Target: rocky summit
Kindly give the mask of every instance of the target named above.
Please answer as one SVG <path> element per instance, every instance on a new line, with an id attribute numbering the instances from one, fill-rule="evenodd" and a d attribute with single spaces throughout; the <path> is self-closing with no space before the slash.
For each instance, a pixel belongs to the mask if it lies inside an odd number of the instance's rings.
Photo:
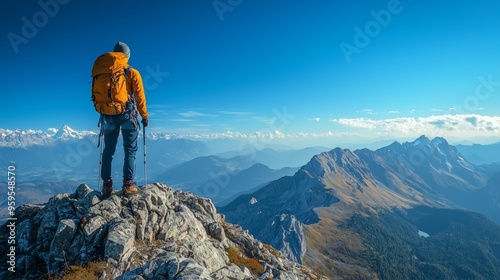
<path id="1" fill-rule="evenodd" d="M 101 194 L 84 184 L 80 185 L 73 194 L 58 194 L 42 205 L 24 205 L 16 208 L 17 229 L 16 256 L 17 260 L 15 273 L 5 270 L 0 273 L 0 279 L 30 279 L 49 278 L 59 274 L 68 273 L 70 267 L 88 267 L 92 264 L 99 264 L 98 279 L 318 279 L 323 278 L 306 267 L 286 259 L 281 253 L 270 246 L 259 242 L 239 226 L 225 222 L 224 215 L 218 214 L 211 200 L 173 189 L 161 183 L 153 183 L 141 188 L 140 194 L 130 197 L 122 197 L 116 194 L 103 201 Z"/>

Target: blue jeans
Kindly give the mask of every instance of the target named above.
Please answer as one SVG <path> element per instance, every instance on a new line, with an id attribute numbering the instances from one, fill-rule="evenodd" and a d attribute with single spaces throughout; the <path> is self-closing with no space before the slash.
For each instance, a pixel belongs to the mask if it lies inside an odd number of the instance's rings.
<path id="1" fill-rule="evenodd" d="M 139 132 L 137 122 L 134 122 L 128 114 L 124 114 L 122 115 L 112 116 L 104 115 L 103 117 L 104 147 L 102 161 L 101 177 L 104 182 L 111 178 L 111 169 L 113 156 L 115 152 L 119 134 L 120 134 L 120 127 L 123 138 L 124 151 L 123 180 L 133 180 L 135 169 L 135 161 L 137 149 L 137 140 Z"/>

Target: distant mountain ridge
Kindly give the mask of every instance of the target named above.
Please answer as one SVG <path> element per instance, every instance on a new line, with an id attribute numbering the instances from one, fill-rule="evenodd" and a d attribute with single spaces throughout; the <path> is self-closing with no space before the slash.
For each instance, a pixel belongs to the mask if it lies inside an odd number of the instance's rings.
<path id="1" fill-rule="evenodd" d="M 458 145 L 456 146 L 458 150 L 465 157 L 471 162 L 475 164 L 481 164 L 500 163 L 500 142 L 492 144 L 486 145 L 477 144 L 469 145 Z"/>
<path id="2" fill-rule="evenodd" d="M 235 157 L 227 159 L 211 155 L 209 156 L 201 156 L 176 166 L 174 166 L 162 174 L 157 176 L 158 180 L 167 181 L 172 185 L 181 183 L 186 184 L 200 184 L 212 179 L 215 176 L 219 176 L 220 174 L 229 173 L 247 168 L 256 163 L 255 161 L 247 157 Z"/>
<path id="3" fill-rule="evenodd" d="M 245 150 L 239 151 L 241 150 L 218 154 L 222 157 L 229 158 L 236 156 L 241 155 L 252 157 L 255 161 L 263 164 L 273 169 L 279 169 L 285 167 L 298 167 L 302 166 L 305 162 L 309 161 L 311 157 L 319 153 L 330 150 L 329 148 L 323 147 L 310 147 L 297 150 L 288 150 L 278 149 L 264 148 L 260 150 L 247 151 Z"/>
<path id="4" fill-rule="evenodd" d="M 208 197 L 217 205 L 228 203 L 230 199 L 235 197 L 243 193 L 247 193 L 254 190 L 265 183 L 275 180 L 281 177 L 295 173 L 296 168 L 285 168 L 278 170 L 271 169 L 265 165 L 258 163 L 250 157 L 238 156 L 228 159 L 212 155 L 198 157 L 191 160 L 170 168 L 166 171 L 156 177 L 157 180 L 167 182 L 173 187 L 189 191 L 201 196 Z"/>

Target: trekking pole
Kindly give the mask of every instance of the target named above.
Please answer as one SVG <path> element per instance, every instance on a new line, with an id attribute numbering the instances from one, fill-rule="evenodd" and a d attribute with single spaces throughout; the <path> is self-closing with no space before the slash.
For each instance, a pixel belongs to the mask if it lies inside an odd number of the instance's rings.
<path id="1" fill-rule="evenodd" d="M 143 138 L 144 160 L 144 186 L 148 185 L 147 184 L 147 178 L 146 161 L 146 129 L 144 123 L 143 125 Z"/>

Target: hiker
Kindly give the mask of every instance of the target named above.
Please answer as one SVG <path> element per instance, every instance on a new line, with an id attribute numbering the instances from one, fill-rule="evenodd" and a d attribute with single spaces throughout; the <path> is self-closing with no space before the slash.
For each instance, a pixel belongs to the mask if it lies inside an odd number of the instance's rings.
<path id="1" fill-rule="evenodd" d="M 145 94 L 141 75 L 137 70 L 129 66 L 130 50 L 124 42 L 118 42 L 114 47 L 113 52 L 109 52 L 98 57 L 94 63 L 92 74 L 93 79 L 92 88 L 92 98 L 96 111 L 101 114 L 100 120 L 101 130 L 100 137 L 104 136 L 104 149 L 101 153 L 101 170 L 100 175 L 103 182 L 102 193 L 104 198 L 110 197 L 113 193 L 113 181 L 111 177 L 111 170 L 112 162 L 121 128 L 125 155 L 123 169 L 123 175 L 122 196 L 138 193 L 138 189 L 134 181 L 135 161 L 137 149 L 137 140 L 139 132 L 138 112 L 142 118 L 143 127 L 148 127 L 148 115 Z"/>

